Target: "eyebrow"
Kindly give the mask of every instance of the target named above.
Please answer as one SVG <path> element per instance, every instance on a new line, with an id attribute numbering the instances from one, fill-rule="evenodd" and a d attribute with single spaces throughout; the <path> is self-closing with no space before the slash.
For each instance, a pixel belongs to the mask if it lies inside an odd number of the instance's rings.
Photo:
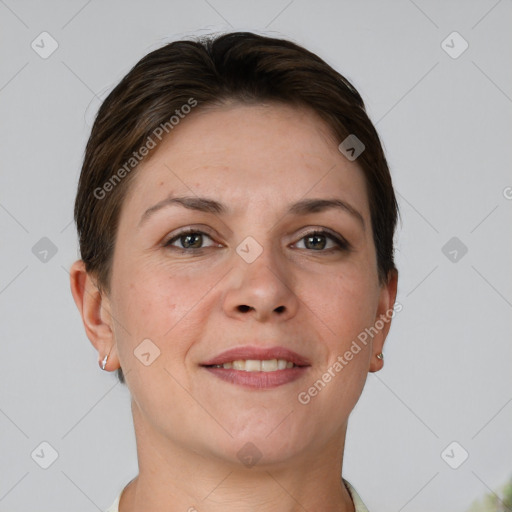
<path id="1" fill-rule="evenodd" d="M 139 222 L 139 228 L 150 217 L 155 213 L 165 207 L 177 204 L 189 209 L 206 213 L 221 214 L 227 213 L 226 207 L 220 203 L 214 200 L 202 197 L 189 196 L 177 197 L 169 196 L 148 209 L 143 214 Z"/>
<path id="2" fill-rule="evenodd" d="M 288 213 L 298 215 L 302 215 L 320 212 L 330 209 L 340 209 L 348 213 L 359 221 L 362 225 L 363 229 L 365 229 L 365 223 L 362 214 L 356 209 L 344 200 L 336 199 L 306 199 L 295 203 L 289 207 Z"/>
<path id="3" fill-rule="evenodd" d="M 215 200 L 203 197 L 193 196 L 185 196 L 179 197 L 169 196 L 148 209 L 143 214 L 139 223 L 139 227 L 158 211 L 166 207 L 173 205 L 178 205 L 192 210 L 220 215 L 228 213 L 228 208 L 221 203 Z M 363 217 L 359 211 L 345 201 L 337 198 L 331 199 L 314 199 L 305 199 L 292 204 L 287 211 L 288 214 L 297 215 L 303 215 L 325 211 L 331 209 L 341 209 L 355 218 L 360 222 L 364 231 L 365 227 L 365 222 Z"/>

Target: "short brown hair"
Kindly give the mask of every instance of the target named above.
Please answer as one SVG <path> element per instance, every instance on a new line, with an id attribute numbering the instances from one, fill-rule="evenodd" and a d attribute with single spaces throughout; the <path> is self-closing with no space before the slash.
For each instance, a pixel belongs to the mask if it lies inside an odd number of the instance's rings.
<path id="1" fill-rule="evenodd" d="M 166 133 L 171 133 L 170 117 L 193 99 L 197 107 L 219 105 L 234 100 L 243 103 L 277 102 L 309 108 L 324 120 L 340 143 L 353 133 L 366 147 L 357 160 L 364 174 L 368 193 L 374 242 L 376 250 L 379 281 L 386 283 L 391 271 L 396 269 L 393 256 L 393 238 L 397 220 L 398 208 L 386 159 L 377 133 L 365 110 L 363 99 L 349 81 L 316 55 L 291 41 L 244 32 L 226 34 L 172 42 L 148 54 L 140 60 L 111 92 L 100 107 L 87 144 L 76 197 L 74 216 L 79 237 L 80 254 L 88 273 L 95 276 L 99 289 L 109 293 L 112 261 L 121 206 L 135 172 L 139 151 L 163 126 L 167 126 Z M 121 367 L 118 371 L 119 381 L 125 382 Z"/>

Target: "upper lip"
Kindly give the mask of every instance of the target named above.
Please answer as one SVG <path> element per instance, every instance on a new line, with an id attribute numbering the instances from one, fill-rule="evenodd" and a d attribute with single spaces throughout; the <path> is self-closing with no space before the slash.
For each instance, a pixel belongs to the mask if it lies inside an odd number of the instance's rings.
<path id="1" fill-rule="evenodd" d="M 201 363 L 203 366 L 220 365 L 237 360 L 262 360 L 283 359 L 291 362 L 298 366 L 309 366 L 310 364 L 306 358 L 289 349 L 280 346 L 264 348 L 265 347 L 244 346 L 240 346 L 225 351 L 211 359 Z"/>

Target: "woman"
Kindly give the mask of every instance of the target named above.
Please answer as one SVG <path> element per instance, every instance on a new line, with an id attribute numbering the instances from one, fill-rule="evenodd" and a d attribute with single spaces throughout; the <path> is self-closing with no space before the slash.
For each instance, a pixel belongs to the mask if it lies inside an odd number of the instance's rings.
<path id="1" fill-rule="evenodd" d="M 292 42 L 246 33 L 233 33 L 205 40 L 173 42 L 147 55 L 126 75 L 101 106 L 88 141 L 74 209 L 82 258 L 71 268 L 71 288 L 89 338 L 98 352 L 101 368 L 115 372 L 130 390 L 140 473 L 128 483 L 109 510 L 125 512 L 264 510 L 366 511 L 354 488 L 341 477 L 347 420 L 363 389 L 367 374 L 383 368 L 383 345 L 389 330 L 397 288 L 397 273 L 393 260 L 393 237 L 398 209 L 386 160 L 377 134 L 364 109 L 363 101 L 351 84 L 318 57 Z"/>

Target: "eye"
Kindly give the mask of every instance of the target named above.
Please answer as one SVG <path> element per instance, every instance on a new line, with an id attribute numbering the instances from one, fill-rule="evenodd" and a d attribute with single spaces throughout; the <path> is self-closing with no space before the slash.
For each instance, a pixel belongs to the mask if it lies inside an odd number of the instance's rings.
<path id="1" fill-rule="evenodd" d="M 210 236 L 201 231 L 192 229 L 187 229 L 182 231 L 167 241 L 164 245 L 166 247 L 172 247 L 180 250 L 197 250 L 216 245 Z M 208 245 L 203 245 L 206 239 L 210 240 L 212 243 Z"/>
<path id="2" fill-rule="evenodd" d="M 324 230 L 317 230 L 306 234 L 297 242 L 296 246 L 301 249 L 307 249 L 319 252 L 328 252 L 328 250 L 347 250 L 351 247 L 344 239 Z M 302 243 L 302 248 L 298 245 Z"/>

